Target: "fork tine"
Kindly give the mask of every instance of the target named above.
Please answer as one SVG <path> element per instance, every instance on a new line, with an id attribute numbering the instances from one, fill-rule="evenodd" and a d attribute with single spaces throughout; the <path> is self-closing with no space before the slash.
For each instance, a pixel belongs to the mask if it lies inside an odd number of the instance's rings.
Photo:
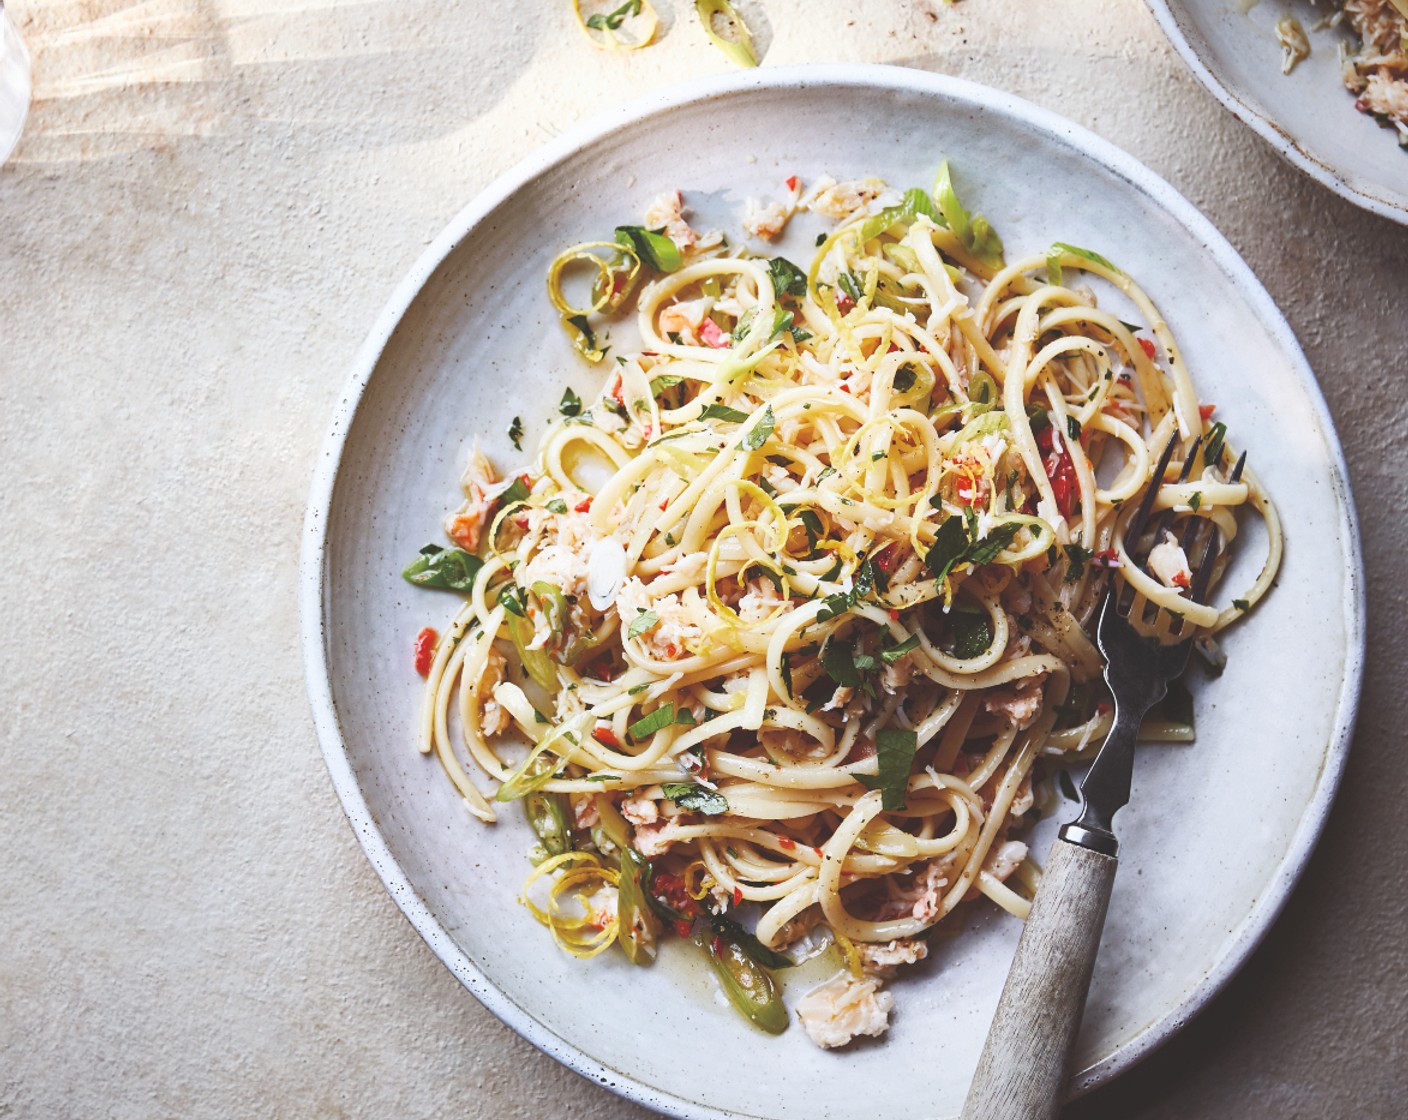
<path id="1" fill-rule="evenodd" d="M 1186 482 L 1191 475 L 1194 462 L 1204 437 L 1200 434 L 1192 444 L 1185 458 L 1177 480 L 1180 484 Z M 1154 528 L 1152 535 L 1154 544 L 1158 544 L 1158 539 L 1171 524 L 1174 512 L 1171 508 L 1162 512 Z"/>
<path id="2" fill-rule="evenodd" d="M 1219 533 L 1215 525 L 1209 520 L 1209 530 L 1202 558 L 1194 569 L 1195 574 L 1192 585 L 1189 590 L 1189 597 L 1194 603 L 1204 603 L 1218 555 Z"/>
<path id="3" fill-rule="evenodd" d="M 1245 449 L 1238 459 L 1232 471 L 1228 477 L 1228 482 L 1234 484 L 1240 481 L 1243 472 L 1247 461 L 1247 453 Z"/>
<path id="4" fill-rule="evenodd" d="M 1212 573 L 1218 559 L 1220 534 L 1215 525 L 1209 521 L 1211 528 L 1201 561 L 1194 568 L 1195 576 L 1188 595 L 1194 602 L 1203 603 L 1212 578 Z M 1235 483 L 1240 480 L 1247 461 L 1247 451 L 1242 452 L 1228 478 L 1229 483 Z M 1194 521 L 1203 520 L 1199 518 Z"/>
<path id="5" fill-rule="evenodd" d="M 1171 458 L 1178 436 L 1176 431 L 1164 449 L 1151 475 L 1149 485 L 1134 516 L 1128 524 L 1125 536 L 1128 552 L 1133 552 L 1158 491 Z"/>

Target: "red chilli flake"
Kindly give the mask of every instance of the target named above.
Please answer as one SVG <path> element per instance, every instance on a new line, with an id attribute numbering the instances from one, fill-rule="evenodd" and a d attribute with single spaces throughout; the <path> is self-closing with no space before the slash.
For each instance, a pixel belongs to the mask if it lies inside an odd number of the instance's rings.
<path id="1" fill-rule="evenodd" d="M 610 725 L 604 724 L 597 724 L 592 731 L 592 737 L 600 743 L 614 749 L 620 749 L 620 743 Z"/>
<path id="2" fill-rule="evenodd" d="M 1036 440 L 1039 448 L 1044 454 L 1044 463 L 1060 513 L 1067 518 L 1071 515 L 1079 495 L 1079 485 L 1069 451 L 1063 442 L 1058 451 L 1055 447 L 1052 430 L 1049 426 L 1038 433 Z"/>
<path id="3" fill-rule="evenodd" d="M 900 612 L 898 608 L 892 608 L 889 609 L 889 614 L 892 621 L 898 621 L 900 618 Z"/>
<path id="4" fill-rule="evenodd" d="M 742 903 L 743 899 L 741 888 L 737 886 L 734 888 L 732 901 L 735 908 L 739 907 Z"/>
<path id="5" fill-rule="evenodd" d="M 797 176 L 791 175 L 785 181 L 785 185 L 788 191 L 796 191 L 799 186 L 799 180 Z"/>
<path id="6" fill-rule="evenodd" d="M 578 513 L 586 513 L 591 509 L 592 501 L 592 496 L 587 496 L 577 503 L 574 507 L 574 511 Z"/>
<path id="7" fill-rule="evenodd" d="M 435 649 L 438 639 L 437 631 L 428 627 L 421 630 L 415 640 L 415 668 L 417 673 L 423 677 L 428 676 L 434 657 Z"/>
<path id="8" fill-rule="evenodd" d="M 1146 356 L 1152 361 L 1156 355 L 1156 351 L 1154 343 L 1150 340 L 1141 337 L 1137 339 Z"/>
<path id="9" fill-rule="evenodd" d="M 691 936 L 693 927 L 692 922 L 685 920 L 678 920 L 675 924 L 675 931 L 678 936 L 682 938 L 687 939 Z"/>
<path id="10" fill-rule="evenodd" d="M 779 846 L 785 850 L 793 850 L 795 847 L 795 843 L 791 838 L 784 836 L 779 836 Z"/>
<path id="11" fill-rule="evenodd" d="M 1217 406 L 1214 404 L 1206 404 L 1199 407 L 1200 418 L 1205 422 L 1211 418 L 1215 411 Z"/>

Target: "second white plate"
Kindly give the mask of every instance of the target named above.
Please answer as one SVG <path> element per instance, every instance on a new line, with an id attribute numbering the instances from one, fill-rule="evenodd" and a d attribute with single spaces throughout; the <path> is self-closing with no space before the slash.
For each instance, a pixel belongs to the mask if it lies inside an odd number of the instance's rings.
<path id="1" fill-rule="evenodd" d="M 1306 0 L 1181 0 L 1145 0 L 1162 29 L 1197 78 L 1222 104 L 1275 148 L 1289 162 L 1337 194 L 1374 213 L 1408 225 L 1408 153 L 1399 147 L 1395 133 L 1354 108 L 1355 96 L 1345 89 L 1340 77 L 1339 44 L 1349 40 L 1349 30 L 1312 28 L 1330 10 L 1328 5 L 1317 8 Z M 1275 34 L 1275 23 L 1284 16 L 1299 17 L 1313 49 L 1288 75 L 1281 73 L 1281 49 Z"/>

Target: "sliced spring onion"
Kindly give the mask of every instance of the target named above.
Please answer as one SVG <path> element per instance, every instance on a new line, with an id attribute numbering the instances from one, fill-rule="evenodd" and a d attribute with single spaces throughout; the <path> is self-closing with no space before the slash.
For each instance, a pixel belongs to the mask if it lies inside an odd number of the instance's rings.
<path id="1" fill-rule="evenodd" d="M 581 31 L 597 49 L 607 51 L 635 51 L 650 45 L 658 28 L 658 15 L 649 0 L 629 0 L 612 10 L 583 14 L 581 0 L 573 0 L 573 11 Z"/>
<path id="2" fill-rule="evenodd" d="M 729 0 L 696 0 L 695 10 L 708 37 L 730 60 L 741 66 L 756 67 L 758 63 L 748 28 Z"/>
<path id="3" fill-rule="evenodd" d="M 560 855 L 572 849 L 572 845 L 565 798 L 560 794 L 546 792 L 539 790 L 528 793 L 523 799 L 524 811 L 529 823 L 546 853 L 551 856 Z"/>
<path id="4" fill-rule="evenodd" d="M 548 654 L 542 649 L 529 649 L 534 636 L 534 627 L 527 617 L 509 613 L 506 618 L 509 635 L 522 664 L 532 680 L 550 694 L 555 694 L 560 687 L 557 672 Z"/>
<path id="5" fill-rule="evenodd" d="M 618 906 L 618 939 L 627 958 L 632 964 L 643 965 L 652 962 L 656 956 L 660 922 L 646 901 L 646 884 L 650 871 L 650 864 L 636 850 L 628 846 L 622 846 L 620 860 Z"/>
<path id="6" fill-rule="evenodd" d="M 769 1034 L 781 1034 L 788 1026 L 788 1015 L 775 983 L 766 968 L 753 958 L 736 934 L 737 926 L 722 919 L 714 919 L 705 937 L 705 946 L 709 960 L 731 1004 L 758 1028 Z"/>
<path id="7" fill-rule="evenodd" d="M 883 210 L 866 219 L 861 225 L 859 236 L 862 242 L 867 241 L 884 233 L 898 225 L 910 226 L 920 215 L 927 217 L 937 225 L 945 225 L 945 220 L 935 208 L 930 196 L 920 188 L 911 188 L 905 192 L 904 199 L 901 203 Z M 918 271 L 916 258 L 914 271 Z M 912 250 L 904 249 L 912 256 Z"/>
<path id="8" fill-rule="evenodd" d="M 1055 242 L 1047 252 L 1047 266 L 1048 282 L 1053 285 L 1062 285 L 1062 258 L 1066 255 L 1074 256 L 1097 265 L 1116 275 L 1123 275 L 1122 271 L 1098 253 L 1061 242 Z"/>
<path id="9" fill-rule="evenodd" d="M 941 165 L 933 193 L 947 225 L 963 244 L 967 250 L 982 262 L 995 269 L 1003 267 L 1003 246 L 1000 238 L 983 216 L 971 214 L 960 202 L 954 188 L 948 163 L 946 159 Z"/>

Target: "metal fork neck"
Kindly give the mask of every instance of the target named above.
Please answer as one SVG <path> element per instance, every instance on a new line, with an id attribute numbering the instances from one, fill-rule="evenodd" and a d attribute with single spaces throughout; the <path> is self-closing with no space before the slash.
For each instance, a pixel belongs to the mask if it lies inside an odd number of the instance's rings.
<path id="1" fill-rule="evenodd" d="M 1115 836 L 1107 830 L 1100 828 L 1090 828 L 1074 822 L 1061 827 L 1059 834 L 1060 840 L 1113 857 L 1118 856 L 1119 844 Z"/>

